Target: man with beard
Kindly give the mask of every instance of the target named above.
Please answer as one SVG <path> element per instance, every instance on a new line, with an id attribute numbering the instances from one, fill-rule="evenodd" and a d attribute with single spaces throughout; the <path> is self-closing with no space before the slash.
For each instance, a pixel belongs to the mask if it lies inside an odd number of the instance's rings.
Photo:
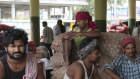
<path id="1" fill-rule="evenodd" d="M 77 61 L 70 65 L 67 70 L 64 76 L 64 79 L 100 79 L 99 74 L 98 76 L 98 71 L 96 65 L 97 60 L 98 60 L 101 55 L 99 52 L 99 47 L 97 39 L 87 38 L 86 38 L 82 40 L 79 46 L 78 53 L 79 58 L 80 56 L 80 60 Z"/>
<path id="2" fill-rule="evenodd" d="M 115 58 L 111 64 L 106 64 L 106 72 L 114 79 L 140 79 L 140 55 L 137 55 L 136 52 L 136 47 L 134 38 L 127 38 L 123 40 L 122 43 L 122 48 L 123 50 L 122 55 L 119 56 Z"/>
<path id="3" fill-rule="evenodd" d="M 73 60 L 71 59 L 75 60 L 74 58 L 78 59 L 78 57 L 73 57 L 78 55 L 73 54 L 75 55 L 72 55 L 72 53 L 77 53 L 72 51 L 73 50 L 74 50 L 78 48 L 80 43 L 81 43 L 82 40 L 86 37 L 96 38 L 100 36 L 100 33 L 97 29 L 97 27 L 92 20 L 92 18 L 89 13 L 90 12 L 83 12 L 79 11 L 78 13 L 77 11 L 76 18 L 76 22 L 77 20 L 76 25 L 77 25 L 79 29 L 78 28 L 75 32 L 71 31 L 73 32 L 69 32 L 63 35 L 63 42 L 65 61 L 66 62 L 65 66 L 67 67 L 74 61 L 71 61 Z M 73 41 L 74 38 L 74 43 Z M 75 45 L 76 43 L 76 47 Z M 72 59 L 71 58 L 72 56 Z"/>
<path id="4" fill-rule="evenodd" d="M 7 52 L 8 53 L 4 55 L 0 60 L 0 79 L 45 79 L 45 77 L 43 71 L 43 63 L 39 63 L 38 61 L 39 61 L 33 54 L 29 53 L 27 53 L 25 52 L 26 48 L 26 44 L 28 43 L 28 39 L 27 34 L 24 30 L 20 29 L 11 29 L 7 31 L 4 34 L 3 39 L 3 43 L 4 47 Z"/>

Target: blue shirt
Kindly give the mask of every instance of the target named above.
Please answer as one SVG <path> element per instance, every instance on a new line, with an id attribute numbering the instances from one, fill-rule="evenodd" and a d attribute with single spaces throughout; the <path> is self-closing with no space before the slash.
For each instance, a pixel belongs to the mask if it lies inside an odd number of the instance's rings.
<path id="1" fill-rule="evenodd" d="M 105 65 L 107 69 L 108 68 L 112 70 L 116 71 L 118 76 L 124 79 L 140 79 L 140 55 L 136 55 L 135 62 L 133 62 L 127 58 L 126 54 L 122 54 L 124 55 L 121 55 L 115 58 L 111 64 L 107 64 Z"/>

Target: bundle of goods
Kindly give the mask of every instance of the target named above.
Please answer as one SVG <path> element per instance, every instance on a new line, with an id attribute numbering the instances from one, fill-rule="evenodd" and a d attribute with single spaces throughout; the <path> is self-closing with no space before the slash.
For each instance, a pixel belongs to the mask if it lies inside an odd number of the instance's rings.
<path id="1" fill-rule="evenodd" d="M 0 24 L 0 29 L 6 30 L 9 29 L 14 29 L 15 26 L 11 26 L 3 24 Z"/>
<path id="2" fill-rule="evenodd" d="M 36 46 L 37 46 L 35 41 L 32 40 L 28 42 L 28 52 L 30 52 L 34 54 L 35 54 L 36 50 Z"/>
<path id="3" fill-rule="evenodd" d="M 122 48 L 121 43 L 123 39 L 130 37 L 133 38 L 131 37 L 133 36 L 126 35 L 128 34 L 119 33 L 103 32 L 102 32 L 100 37 L 99 40 L 100 50 L 101 56 L 99 62 L 99 66 L 98 71 L 99 69 L 99 74 L 101 78 L 102 79 L 106 78 L 107 79 L 113 79 L 104 72 L 104 67 L 106 63 L 108 63 L 112 62 L 112 60 L 116 57 L 121 54 L 122 50 Z M 64 63 L 63 54 L 62 38 L 62 35 L 59 35 L 55 37 L 53 42 L 52 45 L 52 50 L 53 48 L 56 52 L 56 56 L 55 54 L 51 59 L 51 62 L 52 64 L 55 68 L 52 73 L 53 76 L 52 79 L 63 79 L 64 73 L 65 73 L 67 68 L 64 65 L 65 61 Z M 136 47 L 138 54 L 140 51 L 140 41 L 139 37 L 133 37 L 135 39 L 136 41 Z M 74 59 L 73 57 L 72 59 Z"/>
<path id="4" fill-rule="evenodd" d="M 116 22 L 118 23 L 114 23 L 107 27 L 107 30 L 110 32 L 116 32 L 128 34 L 129 29 L 127 25 L 126 25 L 121 22 Z"/>
<path id="5" fill-rule="evenodd" d="M 56 36 L 53 41 L 51 47 L 54 51 L 55 49 L 55 53 L 50 59 L 52 66 L 53 64 L 54 69 L 51 73 L 52 75 L 52 79 L 63 79 L 63 78 L 66 68 L 64 67 L 65 63 L 63 57 L 63 49 L 62 36 L 64 34 L 60 34 Z"/>

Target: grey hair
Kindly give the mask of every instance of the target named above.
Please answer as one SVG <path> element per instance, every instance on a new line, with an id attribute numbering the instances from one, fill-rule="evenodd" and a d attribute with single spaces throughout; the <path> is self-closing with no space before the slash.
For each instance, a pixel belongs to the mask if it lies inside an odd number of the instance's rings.
<path id="1" fill-rule="evenodd" d="M 48 49 L 44 46 L 39 46 L 35 49 L 40 50 L 38 53 L 42 53 L 43 54 L 45 58 L 49 58 L 50 57 L 49 54 Z"/>

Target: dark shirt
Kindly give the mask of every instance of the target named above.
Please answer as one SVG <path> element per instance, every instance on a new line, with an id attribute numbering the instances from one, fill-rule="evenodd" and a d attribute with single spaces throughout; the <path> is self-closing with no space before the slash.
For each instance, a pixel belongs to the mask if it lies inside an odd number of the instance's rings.
<path id="1" fill-rule="evenodd" d="M 25 67 L 22 71 L 16 72 L 14 72 L 9 66 L 7 62 L 7 59 L 5 54 L 0 60 L 2 63 L 4 67 L 5 75 L 4 79 L 23 79 L 23 77 L 25 74 Z"/>
<path id="2" fill-rule="evenodd" d="M 59 25 L 60 27 L 61 33 L 65 33 L 66 31 L 66 29 L 64 25 Z"/>

